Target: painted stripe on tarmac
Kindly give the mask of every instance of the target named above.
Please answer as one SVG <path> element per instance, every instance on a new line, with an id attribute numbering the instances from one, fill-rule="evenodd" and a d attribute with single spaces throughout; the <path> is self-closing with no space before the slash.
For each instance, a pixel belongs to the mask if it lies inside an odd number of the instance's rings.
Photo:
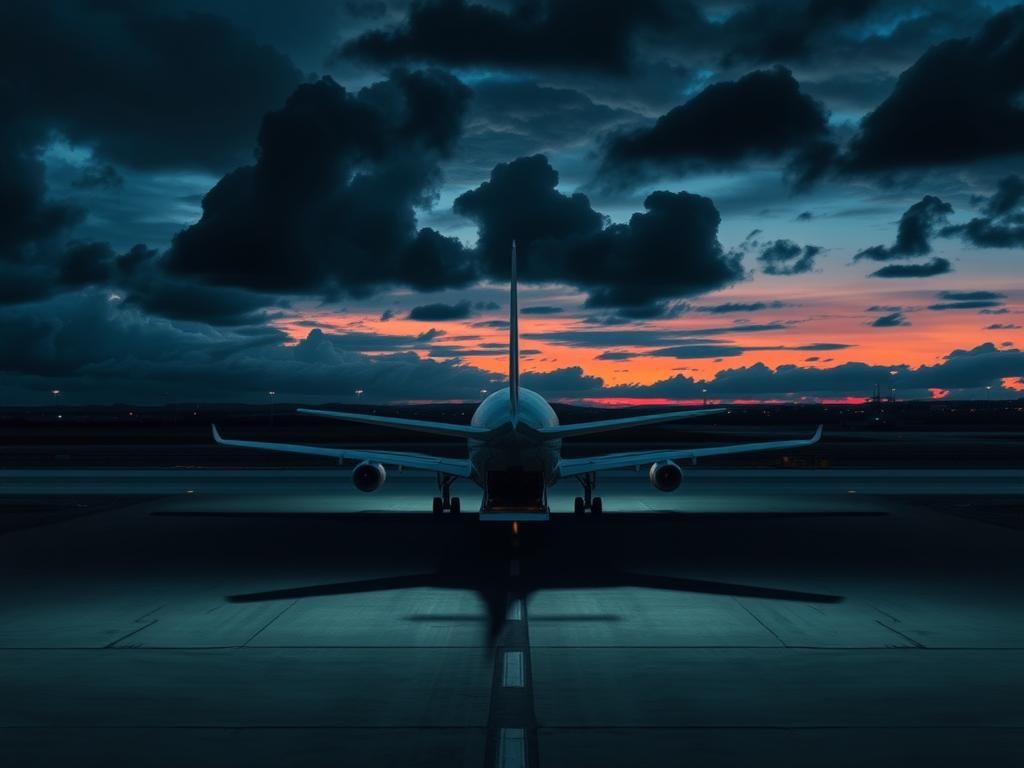
<path id="1" fill-rule="evenodd" d="M 525 730 L 521 728 L 501 728 L 498 752 L 496 764 L 497 768 L 526 768 L 526 741 Z"/>
<path id="2" fill-rule="evenodd" d="M 520 688 L 524 687 L 524 657 L 522 651 L 508 651 L 504 653 L 503 676 L 503 686 L 507 688 Z"/>
<path id="3" fill-rule="evenodd" d="M 509 596 L 509 598 L 506 616 L 506 621 L 518 621 L 522 620 L 522 598 Z"/>

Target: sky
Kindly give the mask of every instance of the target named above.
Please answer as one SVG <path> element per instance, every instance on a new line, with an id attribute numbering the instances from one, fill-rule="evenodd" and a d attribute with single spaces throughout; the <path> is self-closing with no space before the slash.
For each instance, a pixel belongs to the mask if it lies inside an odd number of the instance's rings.
<path id="1" fill-rule="evenodd" d="M 421 0 L 309 0 L 296 4 L 243 0 L 10 0 L 0 6 L 0 400 L 7 405 L 194 402 L 407 402 L 472 400 L 505 385 L 510 244 L 518 242 L 524 384 L 553 400 L 608 404 L 860 400 L 878 387 L 906 398 L 991 398 L 1024 396 L 1024 6 L 993 0 L 632 0 Z"/>

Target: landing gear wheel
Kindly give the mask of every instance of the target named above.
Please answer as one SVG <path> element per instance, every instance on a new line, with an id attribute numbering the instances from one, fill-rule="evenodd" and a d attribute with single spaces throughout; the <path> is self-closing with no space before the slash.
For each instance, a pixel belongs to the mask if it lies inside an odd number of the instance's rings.
<path id="1" fill-rule="evenodd" d="M 461 503 L 459 497 L 452 497 L 450 500 L 450 505 L 449 510 L 452 515 L 459 515 L 461 512 Z"/>
<path id="2" fill-rule="evenodd" d="M 583 515 L 585 511 L 585 503 L 582 497 L 577 496 L 574 500 L 574 513 L 577 515 Z"/>
<path id="3" fill-rule="evenodd" d="M 443 501 L 441 497 L 434 497 L 432 505 L 432 512 L 434 516 L 440 516 L 444 513 L 444 508 Z"/>
<path id="4" fill-rule="evenodd" d="M 594 497 L 591 502 L 591 513 L 594 515 L 601 515 L 603 511 L 603 506 L 601 497 Z"/>

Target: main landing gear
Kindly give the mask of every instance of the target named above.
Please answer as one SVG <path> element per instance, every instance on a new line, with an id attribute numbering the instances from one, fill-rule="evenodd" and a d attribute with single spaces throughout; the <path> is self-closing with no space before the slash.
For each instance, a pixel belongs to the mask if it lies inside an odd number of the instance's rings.
<path id="1" fill-rule="evenodd" d="M 596 473 L 589 473 L 577 476 L 583 488 L 583 497 L 575 496 L 574 503 L 574 511 L 576 515 L 583 515 L 588 508 L 593 515 L 600 515 L 603 511 L 603 506 L 601 497 L 592 495 L 594 487 L 596 486 Z"/>
<path id="2" fill-rule="evenodd" d="M 437 479 L 438 483 L 438 488 L 441 495 L 433 497 L 432 511 L 435 516 L 441 516 L 446 510 L 455 515 L 461 514 L 461 503 L 459 497 L 452 497 L 450 494 L 451 487 L 457 477 L 449 475 L 439 474 Z"/>

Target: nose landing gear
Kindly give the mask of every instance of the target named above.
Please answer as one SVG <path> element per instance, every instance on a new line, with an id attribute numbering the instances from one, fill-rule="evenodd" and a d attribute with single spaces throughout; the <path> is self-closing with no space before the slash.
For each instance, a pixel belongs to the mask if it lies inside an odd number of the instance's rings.
<path id="1" fill-rule="evenodd" d="M 583 515 L 588 508 L 593 515 L 600 515 L 603 511 L 603 505 L 601 497 L 592 495 L 594 487 L 596 486 L 596 473 L 589 473 L 577 476 L 583 488 L 583 497 L 575 496 L 574 503 L 574 513 L 577 515 Z"/>

